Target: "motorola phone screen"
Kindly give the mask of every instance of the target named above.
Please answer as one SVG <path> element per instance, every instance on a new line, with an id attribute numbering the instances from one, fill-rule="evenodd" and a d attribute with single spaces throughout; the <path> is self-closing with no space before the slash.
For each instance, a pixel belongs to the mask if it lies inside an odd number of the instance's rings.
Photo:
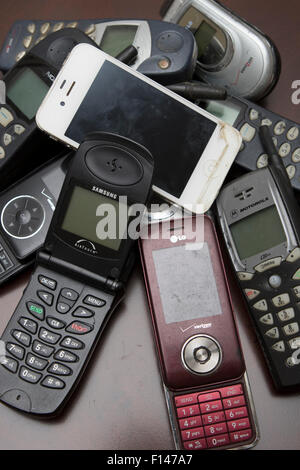
<path id="1" fill-rule="evenodd" d="M 131 139 L 144 146 L 152 153 L 155 163 L 153 184 L 176 197 L 180 197 L 207 145 L 217 124 L 130 73 L 120 68 L 109 61 L 105 61 L 102 66 L 74 116 L 64 135 L 78 143 L 82 142 L 87 134 L 97 131 L 112 132 Z"/>

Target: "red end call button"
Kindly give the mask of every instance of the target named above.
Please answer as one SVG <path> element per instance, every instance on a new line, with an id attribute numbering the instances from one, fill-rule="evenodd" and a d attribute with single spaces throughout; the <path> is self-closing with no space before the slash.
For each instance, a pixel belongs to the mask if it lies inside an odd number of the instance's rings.
<path id="1" fill-rule="evenodd" d="M 71 332 L 74 334 L 78 334 L 80 335 L 88 333 L 93 330 L 93 326 L 89 324 L 77 321 L 75 321 L 71 323 L 66 329 L 67 332 Z"/>

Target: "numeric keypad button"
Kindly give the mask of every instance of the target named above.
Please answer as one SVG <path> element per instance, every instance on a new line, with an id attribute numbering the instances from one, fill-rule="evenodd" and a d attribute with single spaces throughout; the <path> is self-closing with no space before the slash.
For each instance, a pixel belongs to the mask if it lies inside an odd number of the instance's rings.
<path id="1" fill-rule="evenodd" d="M 35 340 L 32 347 L 33 352 L 34 352 L 39 355 L 45 357 L 50 357 L 54 350 L 54 348 L 50 346 L 44 344 L 36 340 Z"/>
<path id="2" fill-rule="evenodd" d="M 280 341 L 276 343 L 272 346 L 272 349 L 278 352 L 285 352 L 285 346 L 284 341 Z"/>
<path id="3" fill-rule="evenodd" d="M 18 322 L 24 329 L 33 334 L 35 334 L 37 330 L 37 323 L 34 321 L 24 317 L 21 317 L 18 321 Z"/>
<path id="4" fill-rule="evenodd" d="M 0 364 L 9 371 L 13 373 L 16 373 L 18 368 L 18 363 L 15 359 L 5 356 L 1 356 L 0 359 Z"/>
<path id="5" fill-rule="evenodd" d="M 78 356 L 77 356 L 69 351 L 60 349 L 62 350 L 57 351 L 57 352 L 54 356 L 54 358 L 63 362 L 75 362 L 78 360 Z"/>
<path id="6" fill-rule="evenodd" d="M 286 122 L 282 121 L 280 121 L 276 123 L 274 127 L 274 134 L 278 136 L 283 134 L 285 132 L 286 128 Z"/>
<path id="7" fill-rule="evenodd" d="M 267 311 L 268 309 L 267 301 L 264 299 L 263 299 L 259 301 L 254 304 L 253 307 L 254 308 L 259 311 Z"/>
<path id="8" fill-rule="evenodd" d="M 16 358 L 22 360 L 24 357 L 25 353 L 25 349 L 22 347 L 13 343 L 9 342 L 7 343 L 6 344 L 6 350 L 12 355 Z"/>
<path id="9" fill-rule="evenodd" d="M 19 377 L 27 382 L 34 384 L 38 382 L 40 379 L 42 375 L 42 374 L 36 372 L 31 370 L 24 366 L 22 366 L 19 373 Z"/>
<path id="10" fill-rule="evenodd" d="M 273 315 L 270 313 L 267 314 L 263 316 L 259 319 L 261 323 L 265 324 L 266 325 L 273 325 L 274 323 Z"/>
<path id="11" fill-rule="evenodd" d="M 39 338 L 41 339 L 45 342 L 51 344 L 56 344 L 59 340 L 61 336 L 61 335 L 51 332 L 44 328 L 41 328 L 39 334 Z"/>
<path id="12" fill-rule="evenodd" d="M 60 343 L 61 346 L 66 347 L 70 349 L 83 349 L 85 345 L 84 344 L 83 342 L 71 337 L 65 337 Z"/>
<path id="13" fill-rule="evenodd" d="M 273 339 L 275 339 L 279 338 L 279 329 L 276 327 L 273 328 L 269 330 L 265 333 L 266 335 L 267 336 Z"/>
<path id="14" fill-rule="evenodd" d="M 53 363 L 52 363 L 48 369 L 48 372 L 52 373 L 52 374 L 64 376 L 70 375 L 72 374 L 72 370 L 68 367 L 65 365 L 55 362 Z"/>
<path id="15" fill-rule="evenodd" d="M 297 322 L 293 322 L 283 327 L 283 332 L 284 330 L 285 335 L 290 336 L 298 333 L 299 331 L 299 324 Z"/>
<path id="16" fill-rule="evenodd" d="M 48 365 L 48 361 L 44 359 L 42 359 L 30 353 L 29 352 L 26 358 L 26 364 L 31 367 L 38 370 L 43 370 Z"/>
<path id="17" fill-rule="evenodd" d="M 275 307 L 281 307 L 286 305 L 290 303 L 290 299 L 289 294 L 285 293 L 272 298 L 272 301 Z"/>
<path id="18" fill-rule="evenodd" d="M 31 342 L 31 336 L 28 334 L 19 330 L 13 330 L 12 332 L 12 336 L 21 344 L 25 346 L 29 346 Z"/>
<path id="19" fill-rule="evenodd" d="M 61 389 L 65 387 L 65 383 L 61 380 L 51 376 L 46 376 L 42 382 L 40 384 L 48 388 L 55 389 Z"/>
<path id="20" fill-rule="evenodd" d="M 285 309 L 277 313 L 279 320 L 283 321 L 287 321 L 293 319 L 295 316 L 295 312 L 293 308 L 287 308 L 289 309 Z"/>

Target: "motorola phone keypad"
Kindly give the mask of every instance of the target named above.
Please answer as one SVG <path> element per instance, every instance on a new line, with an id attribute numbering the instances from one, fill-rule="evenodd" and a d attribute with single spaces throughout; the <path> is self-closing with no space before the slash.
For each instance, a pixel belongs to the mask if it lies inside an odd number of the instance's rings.
<path id="1" fill-rule="evenodd" d="M 282 365 L 288 368 L 292 367 L 296 364 L 292 356 L 293 352 L 299 348 L 298 338 L 300 329 L 300 307 L 299 296 L 300 290 L 298 274 L 300 269 L 297 265 L 299 249 L 297 246 L 284 261 L 280 257 L 280 263 L 266 263 L 263 270 L 257 270 L 250 279 L 244 278 L 243 273 L 238 273 L 240 281 L 242 282 L 244 294 L 251 307 L 253 312 L 252 317 L 258 328 L 264 341 L 273 353 L 276 353 L 277 357 L 282 357 Z M 266 286 L 263 292 L 256 290 L 259 286 Z M 276 267 L 281 266 L 281 274 L 276 274 Z M 283 264 L 285 264 L 283 271 Z"/>

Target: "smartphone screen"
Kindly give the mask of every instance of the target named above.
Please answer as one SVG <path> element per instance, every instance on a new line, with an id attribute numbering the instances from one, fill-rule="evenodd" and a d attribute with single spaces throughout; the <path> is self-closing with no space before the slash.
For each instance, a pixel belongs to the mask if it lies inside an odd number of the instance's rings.
<path id="1" fill-rule="evenodd" d="M 133 140 L 147 148 L 153 155 L 155 163 L 153 184 L 175 197 L 180 198 L 216 127 L 216 123 L 135 76 L 127 71 L 108 61 L 104 61 L 102 66 L 74 116 L 64 135 L 78 143 L 82 142 L 87 134 L 98 131 L 115 133 Z"/>

